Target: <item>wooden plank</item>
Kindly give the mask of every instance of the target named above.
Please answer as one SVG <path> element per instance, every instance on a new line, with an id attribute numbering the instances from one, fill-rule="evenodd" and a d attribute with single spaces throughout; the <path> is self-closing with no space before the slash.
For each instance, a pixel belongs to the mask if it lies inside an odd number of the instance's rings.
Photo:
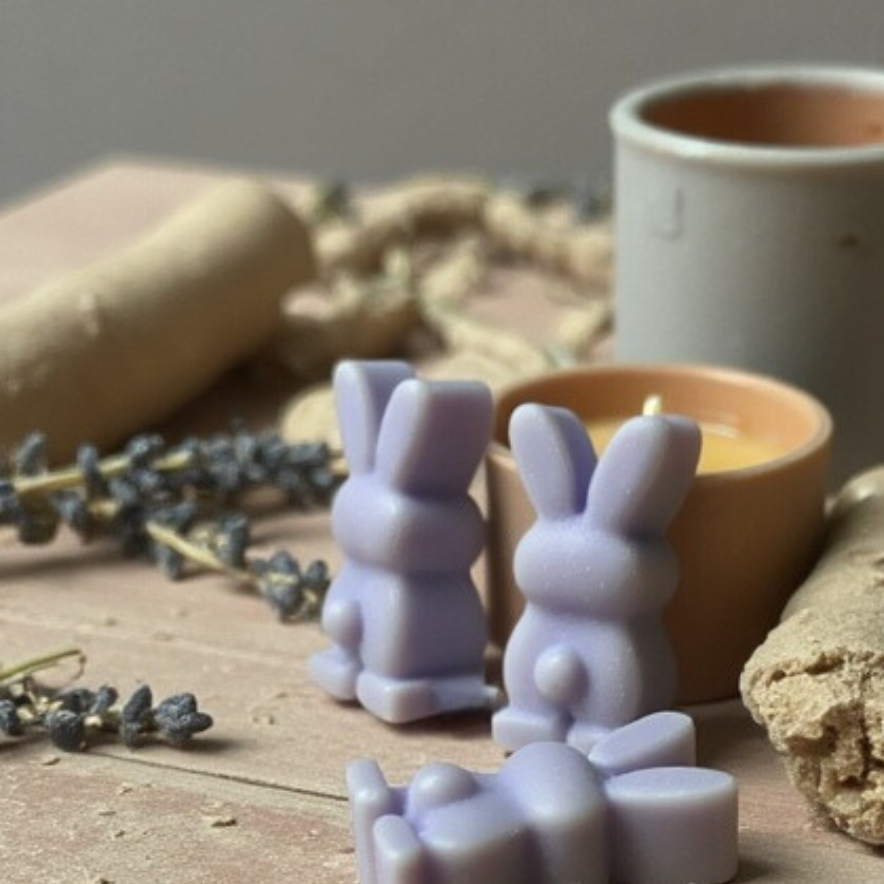
<path id="1" fill-rule="evenodd" d="M 30 549 L 0 541 L 0 658 L 7 661 L 77 641 L 90 656 L 85 683 L 111 682 L 128 692 L 141 680 L 150 683 L 158 696 L 191 689 L 216 719 L 216 727 L 185 752 L 150 745 L 134 752 L 107 741 L 86 755 L 64 756 L 56 765 L 43 765 L 46 743 L 23 745 L 0 737 L 0 882 L 87 884 L 176 880 L 192 882 L 276 881 L 284 875 L 321 884 L 355 880 L 342 776 L 347 761 L 366 754 L 378 758 L 391 782 L 404 782 L 428 760 L 447 760 L 480 770 L 495 770 L 504 756 L 490 741 L 487 715 L 457 717 L 404 728 L 387 727 L 359 710 L 331 702 L 308 682 L 306 659 L 325 642 L 315 625 L 278 625 L 262 601 L 215 576 L 200 575 L 170 584 L 149 564 L 122 560 L 108 544 L 83 548 L 67 535 L 48 548 Z M 697 720 L 701 762 L 736 774 L 741 784 L 742 866 L 739 881 L 795 884 L 872 882 L 882 875 L 884 861 L 875 852 L 835 832 L 813 814 L 788 783 L 779 759 L 736 701 L 690 710 Z M 207 170 L 124 163 L 104 166 L 0 217 L 0 298 L 20 296 L 45 276 L 103 255 L 215 180 Z M 265 420 L 288 390 L 257 385 L 246 375 L 225 380 L 171 426 L 215 430 L 241 408 L 256 420 Z M 306 515 L 267 510 L 255 524 L 261 551 L 284 545 L 304 559 L 322 555 L 335 567 L 341 558 L 330 538 L 326 513 Z M 206 820 L 215 811 L 237 817 L 237 826 L 214 828 Z"/>
<path id="2" fill-rule="evenodd" d="M 95 753 L 82 756 L 52 756 L 35 745 L 14 748 L 0 742 L 0 876 L 5 884 L 149 884 L 164 881 L 192 884 L 240 884 L 244 882 L 308 881 L 312 884 L 341 884 L 355 879 L 355 869 L 346 804 L 288 790 L 262 788 L 121 759 L 106 759 Z"/>

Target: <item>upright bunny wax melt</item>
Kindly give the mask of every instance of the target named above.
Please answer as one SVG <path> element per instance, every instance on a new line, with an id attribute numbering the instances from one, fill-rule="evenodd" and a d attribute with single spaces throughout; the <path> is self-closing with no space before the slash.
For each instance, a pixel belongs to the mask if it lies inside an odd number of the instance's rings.
<path id="1" fill-rule="evenodd" d="M 635 417 L 621 426 L 598 462 L 583 424 L 567 409 L 526 403 L 515 411 L 510 422 L 510 439 L 517 467 L 539 517 L 518 545 L 514 563 L 515 578 L 526 599 L 526 608 L 508 643 L 504 659 L 504 679 L 509 705 L 493 717 L 495 741 L 513 750 L 533 741 L 563 741 L 587 752 L 607 732 L 673 703 L 676 685 L 675 660 L 662 623 L 662 610 L 677 588 L 678 562 L 663 536 L 692 483 L 702 442 L 698 426 L 688 418 L 669 416 Z"/>
<path id="2" fill-rule="evenodd" d="M 735 780 L 725 773 L 695 767 L 693 722 L 682 713 L 660 712 L 621 728 L 599 741 L 589 756 L 561 743 L 532 743 L 513 754 L 496 773 L 475 774 L 451 764 L 431 763 L 416 774 L 408 787 L 390 787 L 375 761 L 361 760 L 350 764 L 347 775 L 360 884 L 616 884 L 718 884 L 734 877 L 738 862 L 738 801 Z"/>
<path id="3" fill-rule="evenodd" d="M 492 415 L 491 394 L 482 383 L 417 380 L 406 362 L 341 362 L 334 375 L 335 400 L 350 475 L 338 491 L 332 510 L 332 531 L 345 556 L 324 604 L 321 624 L 334 646 L 310 658 L 311 678 L 333 696 L 343 700 L 357 700 L 377 717 L 396 724 L 450 711 L 492 706 L 498 693 L 484 681 L 485 615 L 469 571 L 484 544 L 484 522 L 467 490 L 490 438 Z"/>

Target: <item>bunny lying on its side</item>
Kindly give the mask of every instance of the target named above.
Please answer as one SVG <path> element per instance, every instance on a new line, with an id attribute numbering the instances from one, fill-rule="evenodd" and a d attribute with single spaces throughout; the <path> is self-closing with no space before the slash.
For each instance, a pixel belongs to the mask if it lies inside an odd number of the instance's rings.
<path id="1" fill-rule="evenodd" d="M 373 714 L 394 724 L 454 710 L 490 706 L 498 694 L 484 682 L 485 616 L 469 570 L 484 545 L 483 517 L 467 490 L 490 437 L 492 410 L 490 391 L 484 385 L 472 382 L 416 380 L 406 362 L 341 362 L 334 375 L 334 391 L 349 475 L 337 493 L 332 512 L 332 529 L 345 557 L 323 607 L 322 624 L 334 645 L 310 660 L 312 679 L 338 699 L 358 700 Z"/>
<path id="2" fill-rule="evenodd" d="M 504 660 L 504 678 L 509 705 L 493 717 L 494 740 L 511 750 L 536 740 L 565 741 L 586 752 L 604 733 L 673 703 L 676 684 L 675 660 L 661 621 L 662 610 L 676 589 L 678 575 L 677 559 L 663 536 L 691 485 L 699 456 L 700 432 L 693 420 L 672 416 L 635 417 L 621 426 L 598 462 L 584 426 L 570 411 L 531 403 L 515 410 L 510 423 L 511 443 L 518 470 L 539 517 L 518 545 L 514 563 L 515 578 L 526 598 L 526 608 L 509 641 Z"/>
<path id="3" fill-rule="evenodd" d="M 417 772 L 407 787 L 390 786 L 376 762 L 366 759 L 350 763 L 347 776 L 360 884 L 719 884 L 732 878 L 737 870 L 738 806 L 736 783 L 728 774 L 695 766 L 693 721 L 679 712 L 660 712 L 630 724 L 602 738 L 589 756 L 561 743 L 534 743 L 513 754 L 496 773 L 473 773 L 452 764 L 434 763 Z"/>

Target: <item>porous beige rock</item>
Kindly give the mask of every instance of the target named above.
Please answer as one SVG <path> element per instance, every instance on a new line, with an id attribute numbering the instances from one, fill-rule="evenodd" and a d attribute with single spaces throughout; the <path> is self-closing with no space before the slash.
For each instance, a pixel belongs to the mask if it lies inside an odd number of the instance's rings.
<path id="1" fill-rule="evenodd" d="M 764 726 L 773 745 L 783 755 L 791 781 L 840 828 L 855 838 L 873 844 L 884 844 L 884 469 L 877 469 L 852 480 L 839 495 L 831 516 L 828 543 L 816 568 L 788 604 L 782 620 L 748 662 L 740 679 L 743 699 L 755 719 Z"/>

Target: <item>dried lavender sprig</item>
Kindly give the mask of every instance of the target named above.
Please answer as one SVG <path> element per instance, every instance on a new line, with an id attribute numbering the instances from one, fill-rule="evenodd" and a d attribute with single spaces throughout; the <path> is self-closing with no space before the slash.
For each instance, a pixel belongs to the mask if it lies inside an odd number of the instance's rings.
<path id="1" fill-rule="evenodd" d="M 160 436 L 142 435 L 133 437 L 122 452 L 99 460 L 91 445 L 81 446 L 75 465 L 51 471 L 39 467 L 45 463 L 45 454 L 35 455 L 35 451 L 45 452 L 45 439 L 41 433 L 31 433 L 13 455 L 13 473 L 6 483 L 1 483 L 0 507 L 12 491 L 20 504 L 32 496 L 78 488 L 92 496 L 103 490 L 102 486 L 113 479 L 121 479 L 148 496 L 162 491 L 179 494 L 186 490 L 211 493 L 224 498 L 260 485 L 274 485 L 287 494 L 291 503 L 299 505 L 323 505 L 342 478 L 336 466 L 342 455 L 321 442 L 286 443 L 275 433 L 254 434 L 239 426 L 230 434 L 219 434 L 204 439 L 190 438 L 175 446 L 167 447 Z"/>
<path id="2" fill-rule="evenodd" d="M 195 735 L 213 727 L 212 717 L 199 710 L 196 698 L 190 693 L 172 695 L 154 706 L 151 689 L 143 684 L 124 705 L 118 705 L 118 692 L 111 685 L 104 685 L 94 691 L 83 687 L 71 687 L 61 690 L 47 688 L 35 682 L 31 674 L 75 654 L 83 659 L 79 649 L 66 649 L 1 670 L 8 676 L 0 685 L 0 732 L 10 737 L 21 737 L 32 731 L 44 732 L 58 749 L 69 752 L 87 749 L 91 737 L 100 732 L 117 733 L 127 746 L 134 747 L 147 735 L 155 735 L 176 747 L 184 746 Z"/>
<path id="3" fill-rule="evenodd" d="M 85 663 L 85 656 L 79 647 L 69 647 L 57 651 L 24 660 L 5 667 L 0 667 L 0 690 L 9 683 L 20 681 L 33 676 L 40 671 L 53 667 L 65 660 L 76 658 L 81 671 Z"/>
<path id="4" fill-rule="evenodd" d="M 160 564 L 166 569 L 169 561 L 164 549 L 180 556 L 180 561 L 194 562 L 212 571 L 226 574 L 241 583 L 252 586 L 269 604 L 280 620 L 305 619 L 319 614 L 330 580 L 327 565 L 321 560 L 314 560 L 304 572 L 295 558 L 285 551 L 278 551 L 268 559 L 255 558 L 235 563 L 223 555 L 209 535 L 206 542 L 199 542 L 153 520 L 145 525 L 146 534 L 153 540 Z"/>
<path id="5" fill-rule="evenodd" d="M 115 534 L 125 553 L 149 552 L 171 580 L 181 576 L 189 560 L 255 586 L 281 619 L 300 619 L 318 614 L 329 582 L 325 562 L 313 562 L 304 573 L 289 553 L 276 553 L 271 559 L 247 561 L 245 553 L 249 538 L 248 521 L 242 513 L 224 514 L 215 521 L 208 544 L 198 544 L 184 537 L 200 511 L 193 494 L 223 499 L 258 485 L 276 485 L 297 506 L 325 505 L 341 477 L 331 466 L 337 455 L 322 443 L 287 444 L 275 433 L 253 434 L 239 426 L 232 434 L 212 436 L 204 440 L 190 439 L 168 452 L 161 438 L 154 435 L 135 436 L 120 455 L 100 460 L 93 446 L 80 446 L 76 467 L 50 473 L 45 470 L 45 437 L 34 433 L 15 451 L 14 463 L 27 469 L 27 476 L 14 469 L 9 479 L 0 480 L 0 523 L 16 526 L 21 541 L 40 545 L 51 541 L 62 523 L 87 541 L 98 532 Z"/>

